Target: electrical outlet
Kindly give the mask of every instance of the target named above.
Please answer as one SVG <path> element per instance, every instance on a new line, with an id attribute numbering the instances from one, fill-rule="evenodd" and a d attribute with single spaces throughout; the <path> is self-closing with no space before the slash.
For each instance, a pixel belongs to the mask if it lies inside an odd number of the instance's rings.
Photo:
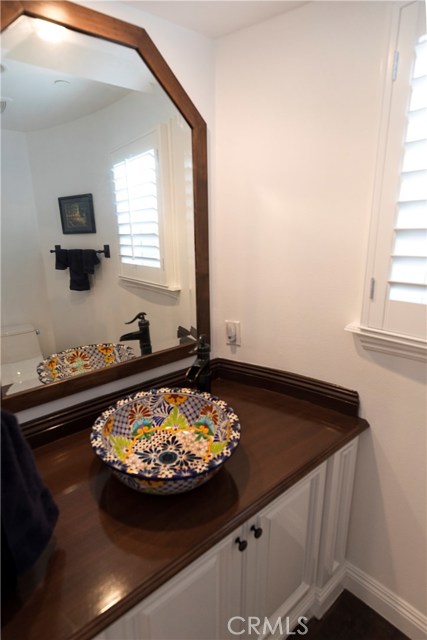
<path id="1" fill-rule="evenodd" d="M 226 344 L 234 346 L 240 346 L 241 342 L 240 321 L 227 320 L 225 321 L 226 329 Z"/>

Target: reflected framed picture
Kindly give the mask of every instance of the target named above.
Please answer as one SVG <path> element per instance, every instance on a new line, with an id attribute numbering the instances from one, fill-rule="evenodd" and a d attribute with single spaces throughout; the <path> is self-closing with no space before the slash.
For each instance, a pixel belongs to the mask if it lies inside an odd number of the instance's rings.
<path id="1" fill-rule="evenodd" d="M 95 219 L 94 214 L 93 200 L 92 193 L 72 196 L 62 197 L 58 197 L 63 234 L 96 233 Z"/>

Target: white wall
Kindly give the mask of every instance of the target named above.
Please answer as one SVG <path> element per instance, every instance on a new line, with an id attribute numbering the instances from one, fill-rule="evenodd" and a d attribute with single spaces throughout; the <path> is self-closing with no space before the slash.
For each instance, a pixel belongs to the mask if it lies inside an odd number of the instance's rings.
<path id="1" fill-rule="evenodd" d="M 426 600 L 425 516 L 426 504 L 426 406 L 425 389 L 426 369 L 424 364 L 364 351 L 343 327 L 360 316 L 381 99 L 383 61 L 388 45 L 390 2 L 314 2 L 267 22 L 221 39 L 217 49 L 215 176 L 212 216 L 212 299 L 215 355 L 277 368 L 325 380 L 357 390 L 361 398 L 361 412 L 372 427 L 362 438 L 351 521 L 348 555 L 350 562 L 418 611 L 425 612 Z M 242 346 L 236 349 L 225 346 L 224 319 L 241 320 Z"/>
<path id="2" fill-rule="evenodd" d="M 31 324 L 45 335 L 44 346 L 48 349 L 54 343 L 50 318 L 50 310 L 42 259 L 39 248 L 39 233 L 35 210 L 33 186 L 28 154 L 27 140 L 24 134 L 12 131 L 2 131 L 1 138 L 2 161 L 1 208 L 2 212 L 1 227 L 1 327 L 13 325 Z"/>

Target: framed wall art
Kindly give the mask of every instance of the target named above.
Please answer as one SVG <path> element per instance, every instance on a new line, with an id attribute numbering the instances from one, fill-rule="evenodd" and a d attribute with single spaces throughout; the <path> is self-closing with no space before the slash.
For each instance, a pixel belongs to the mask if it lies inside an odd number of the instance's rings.
<path id="1" fill-rule="evenodd" d="M 94 214 L 93 200 L 92 193 L 72 196 L 62 197 L 58 198 L 59 204 L 62 228 L 64 234 L 96 233 L 95 219 Z"/>

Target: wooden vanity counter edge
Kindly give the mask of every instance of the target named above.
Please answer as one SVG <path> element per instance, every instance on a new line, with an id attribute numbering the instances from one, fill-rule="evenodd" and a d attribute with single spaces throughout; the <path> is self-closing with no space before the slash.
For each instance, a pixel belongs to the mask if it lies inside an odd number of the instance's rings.
<path id="1" fill-rule="evenodd" d="M 95 636 L 230 533 L 342 447 L 370 426 L 365 420 L 300 398 L 230 380 L 217 379 L 213 382 L 212 392 L 227 402 L 238 415 L 241 423 L 241 440 L 236 452 L 212 480 L 192 492 L 173 496 L 155 496 L 138 493 L 121 484 L 94 454 L 89 443 L 90 427 L 39 447 L 34 452 L 39 471 L 60 509 L 60 517 L 54 534 L 55 548 L 40 583 L 25 598 L 17 596 L 6 604 L 2 613 L 2 640 L 46 640 L 87 640 Z"/>

